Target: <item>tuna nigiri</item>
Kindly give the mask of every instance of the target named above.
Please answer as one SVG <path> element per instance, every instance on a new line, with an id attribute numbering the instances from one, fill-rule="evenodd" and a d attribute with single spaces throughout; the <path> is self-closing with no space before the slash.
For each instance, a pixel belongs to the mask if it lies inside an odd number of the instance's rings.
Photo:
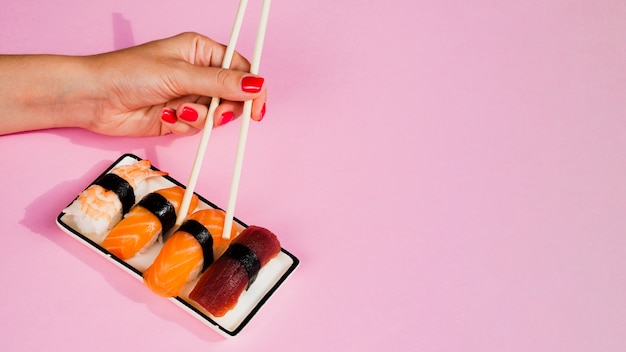
<path id="1" fill-rule="evenodd" d="M 234 308 L 243 292 L 253 283 L 260 269 L 280 253 L 281 247 L 277 237 L 267 229 L 256 226 L 250 226 L 241 232 L 231 243 L 225 253 L 212 264 L 200 277 L 189 297 L 215 317 L 221 317 Z"/>
<path id="2" fill-rule="evenodd" d="M 110 252 L 121 259 L 129 259 L 155 243 L 160 234 L 164 235 L 174 226 L 179 208 L 184 194 L 184 189 L 178 186 L 158 190 L 147 195 L 125 215 L 125 217 L 108 233 L 101 245 Z M 189 208 L 189 214 L 194 210 L 198 202 L 197 196 L 193 195 Z"/>
<path id="3" fill-rule="evenodd" d="M 144 282 L 150 289 L 161 296 L 170 297 L 177 296 L 184 285 L 194 279 L 225 251 L 230 241 L 222 238 L 223 227 L 225 219 L 225 213 L 218 209 L 204 209 L 196 212 L 189 216 L 173 235 L 167 239 L 151 266 L 143 274 Z M 233 221 L 230 236 L 232 240 L 236 235 L 236 227 Z"/>
<path id="4" fill-rule="evenodd" d="M 117 166 L 108 173 L 99 178 L 95 182 L 82 192 L 78 196 L 63 212 L 69 216 L 82 234 L 92 237 L 98 244 L 102 241 L 104 234 L 120 221 L 123 215 L 147 192 L 146 182 L 149 178 L 168 175 L 164 172 L 153 170 L 148 160 L 141 160 L 129 165 Z"/>

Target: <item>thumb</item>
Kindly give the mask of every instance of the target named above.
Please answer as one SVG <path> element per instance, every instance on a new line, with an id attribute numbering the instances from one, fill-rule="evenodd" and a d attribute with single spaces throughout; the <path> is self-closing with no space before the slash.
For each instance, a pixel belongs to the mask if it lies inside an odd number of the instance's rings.
<path id="1" fill-rule="evenodd" d="M 204 67 L 191 64 L 187 64 L 172 77 L 170 79 L 179 96 L 195 95 L 220 98 L 233 101 L 243 101 L 255 99 L 266 94 L 264 84 L 264 78 L 250 73 L 236 70 L 213 67 Z"/>

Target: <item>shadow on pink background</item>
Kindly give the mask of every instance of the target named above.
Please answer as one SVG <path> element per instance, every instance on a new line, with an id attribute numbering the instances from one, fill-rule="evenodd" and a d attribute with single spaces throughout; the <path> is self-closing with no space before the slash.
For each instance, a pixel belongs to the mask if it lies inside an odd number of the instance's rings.
<path id="1" fill-rule="evenodd" d="M 114 138 L 68 129 L 17 134 L 0 138 L 3 167 L 1 191 L 5 234 L 0 240 L 0 308 L 4 322 L 0 334 L 2 351 L 32 351 L 56 346 L 64 350 L 108 350 L 449 351 L 622 351 L 626 349 L 626 236 L 626 103 L 626 4 L 608 1 L 529 1 L 517 4 L 494 1 L 378 1 L 273 1 L 261 70 L 269 89 L 268 113 L 262 123 L 251 125 L 236 214 L 242 221 L 271 228 L 302 264 L 235 340 L 226 340 L 57 229 L 53 221 L 64 206 L 100 172 L 127 151 L 146 158 L 185 184 L 199 137 Z M 106 1 L 84 2 L 68 0 L 43 3 L 8 0 L 0 13 L 0 53 L 49 53 L 86 55 L 123 48 L 186 31 L 202 32 L 224 43 L 228 38 L 237 3 L 212 1 Z M 225 207 L 238 131 L 237 122 L 213 132 L 197 192 Z M 251 2 L 239 50 L 250 58 L 260 2 Z"/>
<path id="2" fill-rule="evenodd" d="M 113 31 L 113 38 L 114 42 L 113 49 L 116 50 L 127 48 L 137 44 L 134 39 L 131 21 L 126 18 L 120 13 L 112 13 Z"/>

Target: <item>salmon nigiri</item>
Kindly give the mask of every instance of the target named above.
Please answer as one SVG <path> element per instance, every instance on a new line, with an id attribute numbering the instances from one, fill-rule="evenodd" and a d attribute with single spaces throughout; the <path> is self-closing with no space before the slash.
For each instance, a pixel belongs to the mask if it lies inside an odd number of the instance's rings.
<path id="1" fill-rule="evenodd" d="M 222 238 L 225 215 L 224 211 L 217 209 L 204 209 L 196 212 L 189 216 L 176 232 L 167 240 L 152 264 L 143 274 L 144 283 L 153 291 L 161 296 L 170 297 L 177 296 L 186 283 L 193 280 L 226 250 L 230 241 Z M 236 227 L 234 221 L 231 228 L 230 239 L 236 237 Z"/>
<path id="2" fill-rule="evenodd" d="M 174 226 L 179 208 L 184 194 L 184 189 L 178 185 L 170 188 L 161 189 L 147 195 L 136 205 L 126 215 L 110 232 L 103 241 L 102 246 L 110 252 L 121 259 L 128 259 L 150 246 L 158 239 L 159 235 L 164 235 Z M 189 208 L 189 214 L 194 210 L 198 202 L 197 196 L 193 195 Z"/>

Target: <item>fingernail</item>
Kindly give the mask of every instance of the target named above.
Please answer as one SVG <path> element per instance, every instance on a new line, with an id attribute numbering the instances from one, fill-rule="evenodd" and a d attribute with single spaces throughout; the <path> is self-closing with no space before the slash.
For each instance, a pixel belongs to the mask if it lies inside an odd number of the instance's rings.
<path id="1" fill-rule="evenodd" d="M 166 122 L 169 123 L 175 123 L 177 120 L 175 113 L 172 109 L 164 108 L 162 111 L 161 115 L 161 119 Z"/>
<path id="2" fill-rule="evenodd" d="M 256 93 L 260 91 L 261 91 L 264 81 L 265 80 L 261 77 L 253 76 L 247 76 L 242 79 L 241 87 L 244 92 L 252 93 Z"/>
<path id="3" fill-rule="evenodd" d="M 230 111 L 223 113 L 221 116 L 221 118 L 218 125 L 220 126 L 225 124 L 229 122 L 233 119 L 234 115 L 235 114 L 231 111 Z"/>
<path id="4" fill-rule="evenodd" d="M 266 103 L 264 103 L 264 104 L 261 111 L 261 116 L 259 120 L 257 121 L 261 121 L 264 117 L 266 112 Z"/>
<path id="5" fill-rule="evenodd" d="M 195 122 L 198 118 L 198 113 L 195 109 L 185 106 L 182 110 L 180 114 L 180 118 L 189 122 Z"/>

